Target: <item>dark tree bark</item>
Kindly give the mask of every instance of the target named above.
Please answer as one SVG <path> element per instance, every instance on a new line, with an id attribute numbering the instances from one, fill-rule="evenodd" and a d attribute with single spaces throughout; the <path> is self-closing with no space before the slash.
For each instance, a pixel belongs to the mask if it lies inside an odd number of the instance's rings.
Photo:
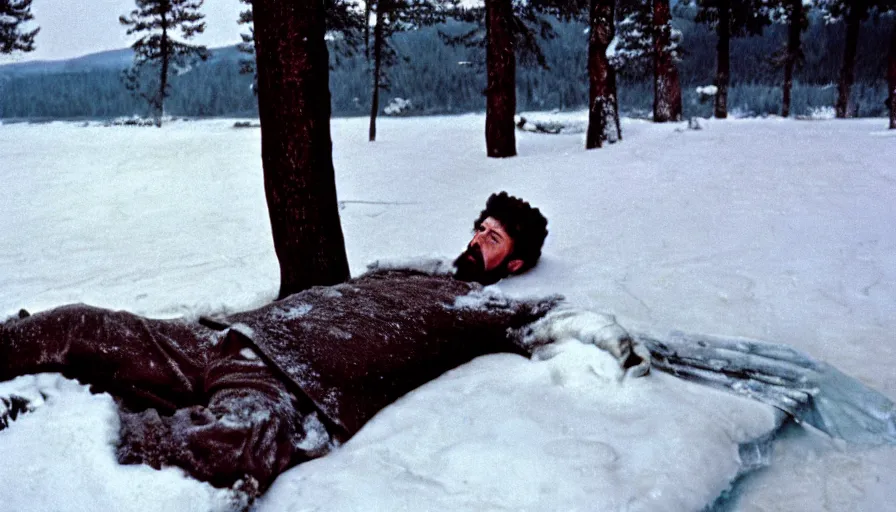
<path id="1" fill-rule="evenodd" d="M 168 36 L 168 30 L 169 26 L 166 11 L 161 13 L 161 21 L 162 37 L 160 45 L 160 70 L 159 89 L 156 100 L 154 104 L 154 120 L 156 127 L 161 127 L 162 123 L 162 117 L 164 114 L 164 101 L 166 96 L 170 61 L 170 46 Z"/>
<path id="2" fill-rule="evenodd" d="M 614 142 L 619 139 L 615 70 L 611 66 L 605 53 L 615 34 L 615 0 L 591 0 L 589 10 L 589 39 L 588 56 L 589 78 L 589 120 L 586 138 L 586 149 L 601 148 L 604 141 Z"/>
<path id="3" fill-rule="evenodd" d="M 611 130 L 608 134 L 607 138 L 612 142 L 621 141 L 623 137 L 622 136 L 621 124 L 619 112 L 619 106 L 617 88 L 617 70 L 611 66 L 608 75 L 608 80 L 613 102 L 613 115 L 615 131 Z"/>
<path id="4" fill-rule="evenodd" d="M 855 65 L 861 20 L 864 16 L 864 2 L 856 2 L 849 7 L 846 20 L 847 30 L 843 61 L 838 86 L 838 97 L 835 106 L 836 118 L 845 118 L 849 117 L 849 100 L 851 88 L 855 79 Z"/>
<path id="5" fill-rule="evenodd" d="M 261 127 L 264 179 L 275 250 L 280 264 L 281 278 L 279 297 L 284 297 L 315 285 L 330 285 L 348 280 L 349 272 L 337 202 L 330 130 L 330 106 L 328 50 L 325 41 L 324 0 L 253 0 L 259 112 Z"/>
<path id="6" fill-rule="evenodd" d="M 730 4 L 729 0 L 722 0 L 718 2 L 718 18 L 717 33 L 718 37 L 717 50 L 717 70 L 715 82 L 717 88 L 717 92 L 715 97 L 714 114 L 716 118 L 722 119 L 727 118 L 727 103 L 728 89 L 730 81 L 730 41 L 731 35 Z"/>
<path id="7" fill-rule="evenodd" d="M 515 73 L 516 69 L 515 43 L 511 25 L 514 19 L 511 0 L 486 0 L 487 76 L 487 89 L 486 136 L 487 156 L 496 158 L 511 157 L 516 155 L 514 114 L 516 109 Z"/>
<path id="8" fill-rule="evenodd" d="M 21 25 L 33 19 L 31 11 L 32 0 L 0 0 L 0 54 L 10 54 L 17 51 L 26 52 L 34 51 L 34 40 L 40 29 L 39 28 L 26 32 L 21 32 Z"/>
<path id="9" fill-rule="evenodd" d="M 373 54 L 374 63 L 372 92 L 371 109 L 369 127 L 369 141 L 376 141 L 376 122 L 379 106 L 379 95 L 381 76 L 382 53 L 384 40 L 383 27 L 384 6 L 385 0 L 379 0 L 376 4 L 376 20 L 374 28 L 374 41 Z"/>
<path id="10" fill-rule="evenodd" d="M 653 0 L 654 56 L 654 115 L 653 120 L 657 122 L 680 121 L 682 114 L 682 97 L 678 71 L 669 48 L 671 43 L 670 7 L 669 0 Z"/>
<path id="11" fill-rule="evenodd" d="M 782 117 L 789 117 L 791 106 L 791 95 L 794 69 L 801 53 L 801 37 L 803 13 L 803 0 L 790 0 L 790 16 L 788 28 L 788 40 L 784 64 L 784 76 L 782 110 Z"/>
<path id="12" fill-rule="evenodd" d="M 890 123 L 890 129 L 896 129 L 896 23 L 895 21 L 892 29 L 888 62 L 888 78 L 889 94 L 888 99 L 889 103 Z"/>

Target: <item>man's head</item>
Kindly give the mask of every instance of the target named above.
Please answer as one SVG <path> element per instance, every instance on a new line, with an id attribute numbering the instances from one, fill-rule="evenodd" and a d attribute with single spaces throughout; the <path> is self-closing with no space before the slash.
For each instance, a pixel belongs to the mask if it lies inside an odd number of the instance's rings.
<path id="1" fill-rule="evenodd" d="M 454 262 L 456 269 L 455 277 L 462 280 L 491 284 L 509 275 L 522 273 L 535 266 L 541 254 L 541 249 L 548 232 L 546 219 L 537 208 L 531 207 L 527 201 L 508 195 L 505 191 L 489 197 L 485 208 L 474 223 L 474 235 L 467 248 Z"/>

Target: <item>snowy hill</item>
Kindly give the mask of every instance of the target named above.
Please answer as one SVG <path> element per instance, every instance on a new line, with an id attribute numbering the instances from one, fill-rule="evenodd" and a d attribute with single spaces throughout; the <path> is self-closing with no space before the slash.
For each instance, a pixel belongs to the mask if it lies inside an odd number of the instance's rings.
<path id="1" fill-rule="evenodd" d="M 84 72 L 93 70 L 110 68 L 118 70 L 128 67 L 133 59 L 133 52 L 129 49 L 118 49 L 90 54 L 80 57 L 69 59 L 41 61 L 32 61 L 17 63 L 0 64 L 0 74 L 15 75 L 21 75 L 37 73 L 45 73 Z"/>
<path id="2" fill-rule="evenodd" d="M 79 57 L 68 59 L 24 62 L 0 64 L 0 75 L 18 76 L 32 74 L 79 73 L 100 70 L 113 70 L 117 71 L 129 67 L 133 61 L 133 51 L 129 48 L 117 49 L 89 54 Z M 210 49 L 213 60 L 218 59 L 236 60 L 242 56 L 234 45 Z"/>
<path id="3" fill-rule="evenodd" d="M 622 143 L 585 153 L 581 134 L 519 134 L 517 159 L 491 160 L 484 158 L 483 116 L 382 119 L 377 143 L 366 143 L 366 119 L 333 120 L 334 153 L 343 226 L 353 275 L 375 259 L 457 254 L 466 242 L 472 222 L 490 192 L 505 189 L 538 205 L 550 220 L 543 260 L 531 273 L 498 284 L 505 293 L 523 296 L 563 293 L 573 304 L 615 314 L 624 327 L 660 333 L 674 330 L 745 336 L 794 345 L 896 400 L 896 230 L 896 132 L 884 130 L 885 120 L 799 122 L 778 119 L 705 122 L 701 131 L 627 120 Z M 574 342 L 562 345 L 553 359 L 532 362 L 509 354 L 484 357 L 447 374 L 386 409 L 337 452 L 284 473 L 256 510 L 699 510 L 714 503 L 718 510 L 894 510 L 896 449 L 855 447 L 797 427 L 782 431 L 771 454 L 743 450 L 776 429 L 779 418 L 772 408 L 656 373 L 642 380 L 618 381 L 614 368 L 598 350 Z M 258 130 L 232 130 L 232 121 L 175 122 L 158 129 L 83 127 L 67 123 L 0 125 L 0 316 L 78 301 L 168 318 L 253 308 L 275 297 L 279 277 L 264 204 Z M 112 451 L 118 424 L 111 399 L 53 375 L 0 383 L 0 392 L 45 393 L 46 403 L 0 432 L 0 510 L 229 510 L 234 496 L 184 477 L 180 470 L 116 465 Z M 764 460 L 772 465 L 738 481 L 738 474 Z M 582 113 L 557 118 L 581 123 Z"/>

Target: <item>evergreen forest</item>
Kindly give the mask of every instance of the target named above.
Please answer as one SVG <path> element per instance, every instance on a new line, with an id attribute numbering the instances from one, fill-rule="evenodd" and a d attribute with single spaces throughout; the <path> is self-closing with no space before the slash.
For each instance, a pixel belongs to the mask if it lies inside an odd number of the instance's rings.
<path id="1" fill-rule="evenodd" d="M 469 27 L 455 21 L 441 25 L 395 34 L 392 41 L 399 58 L 385 72 L 387 87 L 380 105 L 385 110 L 394 97 L 410 100 L 400 115 L 428 115 L 485 111 L 485 66 L 483 49 L 447 45 L 445 35 L 457 35 Z M 121 82 L 122 70 L 131 63 L 131 51 L 122 49 L 119 56 L 93 66 L 66 65 L 44 70 L 25 64 L 0 66 L 0 119 L 100 119 L 147 114 L 147 102 L 132 95 Z M 548 67 L 520 66 L 517 72 L 517 108 L 518 112 L 585 109 L 588 93 L 586 60 L 587 32 L 583 23 L 554 22 L 555 37 L 540 42 Z M 182 70 L 171 79 L 172 93 L 165 103 L 166 115 L 192 117 L 252 117 L 257 115 L 256 99 L 252 90 L 253 75 L 240 73 L 240 62 L 248 57 L 233 47 L 213 49 L 211 58 Z M 761 35 L 732 40 L 729 107 L 733 115 L 755 116 L 780 113 L 782 72 L 772 57 L 784 46 L 787 34 L 784 25 L 771 25 Z M 804 61 L 795 74 L 792 109 L 795 115 L 809 115 L 834 105 L 845 37 L 844 24 L 826 24 L 816 16 L 803 34 Z M 870 19 L 862 25 L 856 69 L 856 82 L 852 92 L 857 116 L 885 116 L 887 50 L 892 23 Z M 712 102 L 700 99 L 695 87 L 712 84 L 715 71 L 716 34 L 704 25 L 679 16 L 672 24 L 682 32 L 683 58 L 678 64 L 683 92 L 684 116 L 711 116 Z M 371 68 L 361 48 L 348 53 L 335 43 L 331 49 L 330 89 L 334 116 L 361 116 L 370 114 Z M 653 77 L 623 68 L 619 77 L 619 102 L 624 116 L 649 117 L 653 99 Z"/>

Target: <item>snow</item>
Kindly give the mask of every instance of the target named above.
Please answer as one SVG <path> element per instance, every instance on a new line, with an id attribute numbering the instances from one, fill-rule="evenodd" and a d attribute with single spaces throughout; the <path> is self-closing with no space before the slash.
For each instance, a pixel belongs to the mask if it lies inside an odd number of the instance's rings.
<path id="1" fill-rule="evenodd" d="M 503 188 L 538 205 L 550 221 L 542 262 L 528 274 L 500 282 L 496 288 L 517 297 L 563 293 L 571 304 L 614 315 L 622 327 L 647 332 L 687 331 L 750 337 L 794 345 L 896 400 L 896 345 L 896 231 L 896 154 L 884 120 L 705 120 L 700 131 L 625 119 L 622 143 L 586 153 L 582 134 L 517 133 L 519 158 L 486 160 L 480 115 L 380 120 L 378 142 L 367 144 L 365 118 L 333 120 L 334 152 L 343 227 L 353 276 L 377 259 L 385 264 L 421 254 L 451 256 L 461 251 L 487 195 Z M 415 391 L 377 416 L 353 439 L 328 456 L 285 472 L 256 508 L 260 510 L 696 510 L 714 501 L 752 460 L 740 445 L 772 431 L 779 419 L 770 407 L 654 372 L 641 379 L 620 379 L 614 359 L 594 347 L 571 340 L 541 354 L 537 362 L 505 354 L 480 358 Z M 77 301 L 166 318 L 241 311 L 274 299 L 279 275 L 265 208 L 257 129 L 232 130 L 233 120 L 170 123 L 161 128 L 7 124 L 0 126 L 0 317 Z M 218 510 L 232 508 L 236 496 L 186 478 L 180 470 L 116 465 L 113 450 L 117 421 L 111 399 L 53 375 L 0 383 L 0 394 L 45 392 L 47 400 L 0 432 L 0 510 Z M 743 479 L 721 506 L 744 510 L 885 510 L 896 502 L 896 448 L 858 448 L 805 429 L 788 429 L 776 443 L 770 466 Z M 586 112 L 551 116 L 567 125 L 584 123 Z"/>
<path id="2" fill-rule="evenodd" d="M 496 302 L 506 304 L 508 299 L 494 286 L 488 286 L 480 290 L 474 290 L 465 295 L 457 297 L 454 303 L 450 307 L 460 309 L 477 309 L 481 308 L 487 304 Z"/>
<path id="3" fill-rule="evenodd" d="M 618 383 L 618 363 L 608 355 L 573 341 L 551 360 L 535 364 L 515 355 L 486 356 L 455 370 L 406 397 L 386 410 L 342 448 L 329 456 L 298 467 L 282 476 L 262 501 L 262 510 L 284 510 L 296 503 L 311 509 L 336 511 L 367 510 L 697 510 L 716 497 L 739 470 L 738 446 L 731 441 L 745 441 L 767 431 L 776 420 L 771 410 L 755 403 L 732 401 L 728 395 L 710 393 L 664 374 Z M 688 478 L 695 467 L 721 478 L 716 479 Z M 661 429 L 655 422 L 659 415 L 666 421 Z"/>
<path id="4" fill-rule="evenodd" d="M 811 107 L 809 113 L 807 117 L 814 120 L 835 119 L 836 113 L 834 107 L 830 106 L 822 106 L 820 107 Z"/>
<path id="5" fill-rule="evenodd" d="M 304 303 L 300 303 L 297 305 L 284 306 L 276 308 L 271 311 L 271 316 L 276 319 L 287 320 L 293 320 L 307 315 L 313 308 L 310 304 Z"/>
<path id="6" fill-rule="evenodd" d="M 0 444 L 4 455 L 0 470 L 0 510 L 5 512 L 22 511 L 75 511 L 108 510 L 135 512 L 185 510 L 208 512 L 233 510 L 242 500 L 232 492 L 198 484 L 185 478 L 180 470 L 171 468 L 158 471 L 142 466 L 122 466 L 117 464 L 114 454 L 114 443 L 118 433 L 118 418 L 113 401 L 108 394 L 93 395 L 83 386 L 54 374 L 44 374 L 37 376 L 25 376 L 0 385 L 0 394 L 38 389 L 48 396 L 47 404 L 39 406 L 34 412 L 23 415 L 0 433 Z"/>
<path id="7" fill-rule="evenodd" d="M 247 360 L 257 360 L 258 356 L 252 349 L 248 348 L 242 348 L 239 353 L 241 357 Z"/>
<path id="8" fill-rule="evenodd" d="M 412 108 L 411 101 L 400 97 L 396 97 L 391 99 L 388 105 L 383 110 L 384 114 L 389 115 L 397 115 L 406 114 L 408 110 Z"/>

